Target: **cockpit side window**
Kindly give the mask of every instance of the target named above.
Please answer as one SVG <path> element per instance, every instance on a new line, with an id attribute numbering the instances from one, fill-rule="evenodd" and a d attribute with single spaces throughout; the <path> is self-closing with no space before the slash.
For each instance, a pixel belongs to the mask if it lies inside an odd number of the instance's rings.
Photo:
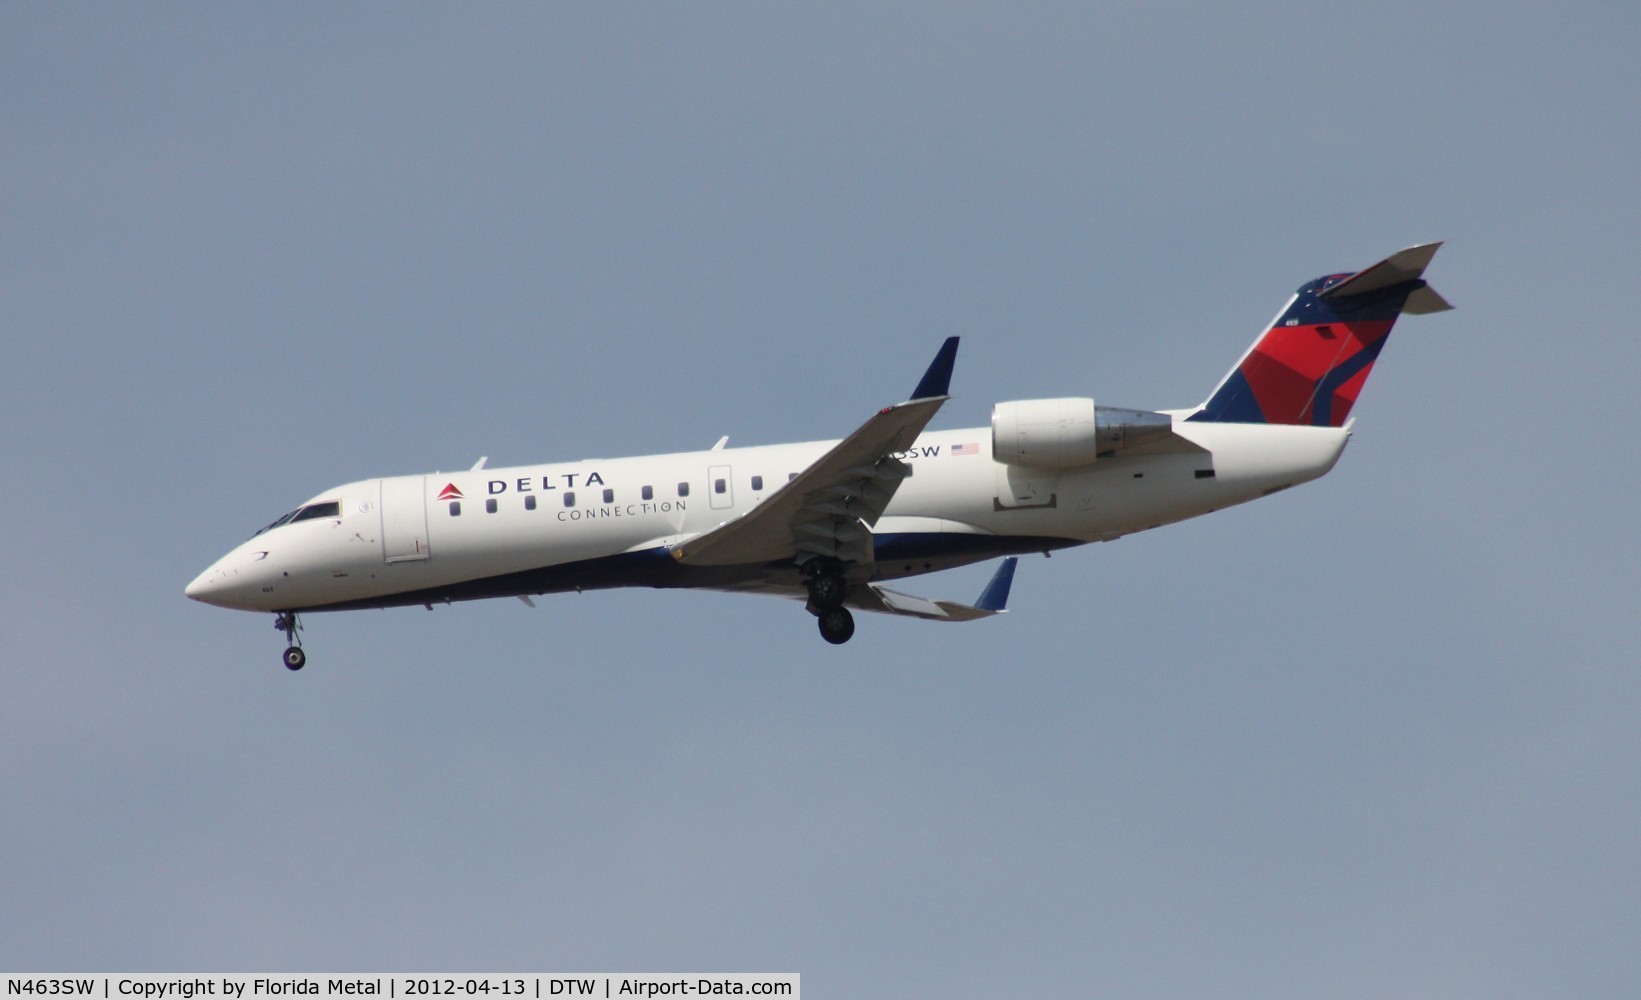
<path id="1" fill-rule="evenodd" d="M 292 511 L 257 532 L 257 536 L 287 524 L 311 519 L 340 517 L 340 501 L 330 501 L 305 506 Z"/>
<path id="2" fill-rule="evenodd" d="M 340 501 L 331 501 L 314 504 L 301 508 L 291 519 L 290 524 L 311 519 L 340 517 Z"/>

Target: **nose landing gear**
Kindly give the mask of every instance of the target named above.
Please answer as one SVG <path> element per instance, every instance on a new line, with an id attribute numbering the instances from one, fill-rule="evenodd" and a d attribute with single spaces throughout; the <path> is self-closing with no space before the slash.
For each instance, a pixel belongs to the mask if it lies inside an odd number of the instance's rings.
<path id="1" fill-rule="evenodd" d="M 283 662 L 287 669 L 294 671 L 302 669 L 306 662 L 306 656 L 297 634 L 301 628 L 297 614 L 293 612 L 281 612 L 276 614 L 275 629 L 283 633 L 290 644 L 283 654 Z"/>

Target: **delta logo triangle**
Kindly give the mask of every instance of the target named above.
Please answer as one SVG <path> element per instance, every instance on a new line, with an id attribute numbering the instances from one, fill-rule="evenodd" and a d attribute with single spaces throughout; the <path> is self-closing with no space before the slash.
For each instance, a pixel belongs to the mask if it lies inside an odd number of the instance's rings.
<path id="1" fill-rule="evenodd" d="M 450 500 L 457 500 L 464 499 L 464 494 L 455 484 L 451 483 L 446 485 L 438 495 L 437 500 L 441 501 Z"/>

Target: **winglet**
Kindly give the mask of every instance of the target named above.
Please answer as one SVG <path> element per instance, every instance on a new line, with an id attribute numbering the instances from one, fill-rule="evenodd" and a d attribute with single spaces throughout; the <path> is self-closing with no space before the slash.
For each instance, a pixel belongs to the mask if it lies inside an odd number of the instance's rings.
<path id="1" fill-rule="evenodd" d="M 947 396 L 960 337 L 952 336 L 945 341 L 914 391 L 910 399 L 914 400 Z"/>
<path id="2" fill-rule="evenodd" d="M 1010 556 L 1003 561 L 973 606 L 979 610 L 997 613 L 1005 611 L 1018 558 Z"/>

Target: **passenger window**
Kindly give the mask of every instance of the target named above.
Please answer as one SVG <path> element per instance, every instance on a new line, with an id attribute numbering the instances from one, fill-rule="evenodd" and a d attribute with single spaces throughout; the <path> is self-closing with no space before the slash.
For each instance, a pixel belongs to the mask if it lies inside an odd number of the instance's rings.
<path id="1" fill-rule="evenodd" d="M 527 494 L 524 499 L 524 505 L 526 510 L 535 510 L 537 506 L 537 497 L 533 494 Z"/>
<path id="2" fill-rule="evenodd" d="M 788 483 L 796 479 L 799 474 L 794 472 L 788 474 Z"/>
<path id="3" fill-rule="evenodd" d="M 451 501 L 449 504 L 449 512 L 452 517 L 460 516 L 461 512 L 461 505 L 459 501 Z"/>
<path id="4" fill-rule="evenodd" d="M 646 501 L 649 501 L 653 499 L 653 488 L 647 485 L 642 487 L 641 492 L 641 498 Z"/>
<path id="5" fill-rule="evenodd" d="M 763 477 L 760 475 L 754 475 L 751 480 L 751 486 L 754 491 L 761 491 L 763 488 Z"/>
<path id="6" fill-rule="evenodd" d="M 497 499 L 491 498 L 486 500 L 486 509 L 487 513 L 493 514 L 497 512 Z"/>
<path id="7" fill-rule="evenodd" d="M 681 498 L 689 496 L 689 484 L 686 482 L 680 482 L 677 486 L 677 495 Z"/>
<path id="8" fill-rule="evenodd" d="M 575 494 L 572 490 L 563 494 L 563 504 L 566 508 L 575 506 Z"/>
<path id="9" fill-rule="evenodd" d="M 724 494 L 727 490 L 726 479 L 719 478 L 714 481 L 714 492 L 718 494 Z"/>
<path id="10" fill-rule="evenodd" d="M 613 489 L 605 489 L 602 494 L 604 504 L 613 503 L 614 499 Z"/>

